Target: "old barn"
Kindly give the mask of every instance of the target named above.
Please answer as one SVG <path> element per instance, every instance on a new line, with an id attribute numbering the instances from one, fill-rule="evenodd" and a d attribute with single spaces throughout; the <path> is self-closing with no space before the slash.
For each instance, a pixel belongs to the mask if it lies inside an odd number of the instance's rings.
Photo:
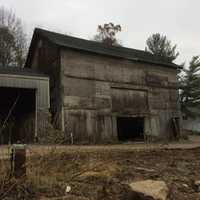
<path id="1" fill-rule="evenodd" d="M 52 115 L 54 127 L 64 131 L 67 138 L 73 137 L 74 142 L 98 143 L 107 141 L 112 142 L 117 141 L 142 140 L 146 137 L 159 138 L 164 138 L 177 137 L 180 132 L 179 119 L 180 115 L 177 85 L 177 72 L 178 66 L 162 58 L 143 51 L 121 47 L 109 46 L 104 44 L 77 38 L 56 33 L 40 29 L 35 29 L 25 67 L 46 74 L 50 79 L 50 111 Z"/>

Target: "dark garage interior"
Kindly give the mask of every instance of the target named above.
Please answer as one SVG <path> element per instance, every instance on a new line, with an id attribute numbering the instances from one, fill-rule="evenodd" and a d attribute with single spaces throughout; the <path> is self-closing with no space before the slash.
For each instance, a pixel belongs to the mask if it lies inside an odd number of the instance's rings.
<path id="1" fill-rule="evenodd" d="M 0 92 L 1 96 L 0 101 L 0 144 L 10 144 L 19 142 L 31 143 L 29 142 L 33 141 L 34 135 L 35 109 L 36 103 L 36 94 L 35 89 L 9 88 L 11 87 L 0 87 Z"/>
<path id="2" fill-rule="evenodd" d="M 121 141 L 143 141 L 144 139 L 144 118 L 142 117 L 118 117 L 117 120 L 118 138 Z"/>

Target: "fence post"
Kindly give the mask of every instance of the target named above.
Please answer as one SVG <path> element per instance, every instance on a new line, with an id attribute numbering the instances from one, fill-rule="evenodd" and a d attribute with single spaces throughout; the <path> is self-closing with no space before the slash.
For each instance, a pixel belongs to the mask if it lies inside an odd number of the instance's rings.
<path id="1" fill-rule="evenodd" d="M 11 155 L 11 172 L 14 177 L 17 178 L 25 177 L 26 175 L 26 145 L 22 144 L 15 144 L 12 146 Z"/>

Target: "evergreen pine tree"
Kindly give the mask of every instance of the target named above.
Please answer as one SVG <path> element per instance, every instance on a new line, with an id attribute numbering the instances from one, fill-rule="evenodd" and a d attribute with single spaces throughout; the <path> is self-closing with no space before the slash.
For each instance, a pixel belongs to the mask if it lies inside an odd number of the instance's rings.
<path id="1" fill-rule="evenodd" d="M 183 74 L 180 78 L 180 86 L 181 90 L 180 97 L 181 108 L 184 115 L 187 117 L 195 118 L 200 116 L 200 57 L 198 56 L 194 56 L 190 62 L 189 64 L 189 68 L 187 70 L 184 66 L 183 70 Z"/>
<path id="2" fill-rule="evenodd" d="M 172 62 L 173 61 L 179 56 L 179 52 L 176 51 L 177 46 L 176 45 L 172 45 L 170 40 L 167 39 L 167 37 L 162 35 L 158 33 L 152 35 L 147 39 L 146 43 L 146 47 L 145 50 L 155 55 L 160 56 L 164 58 L 168 61 Z"/>

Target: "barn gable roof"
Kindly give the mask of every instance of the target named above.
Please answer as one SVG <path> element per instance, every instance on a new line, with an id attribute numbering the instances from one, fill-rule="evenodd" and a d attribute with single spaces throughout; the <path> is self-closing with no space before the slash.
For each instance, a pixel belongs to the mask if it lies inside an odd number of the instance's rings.
<path id="1" fill-rule="evenodd" d="M 49 31 L 43 29 L 35 28 L 29 51 L 25 66 L 25 67 L 29 67 L 30 65 L 33 54 L 38 38 L 45 38 L 45 39 L 59 47 L 65 48 L 69 48 L 78 50 L 85 51 L 98 54 L 115 57 L 124 59 L 153 64 L 160 65 L 173 68 L 178 68 L 179 66 L 173 63 L 162 57 L 156 56 L 150 53 L 145 51 L 128 48 L 119 46 L 112 46 L 106 45 L 102 43 L 83 39 L 78 38 L 62 34 Z"/>

